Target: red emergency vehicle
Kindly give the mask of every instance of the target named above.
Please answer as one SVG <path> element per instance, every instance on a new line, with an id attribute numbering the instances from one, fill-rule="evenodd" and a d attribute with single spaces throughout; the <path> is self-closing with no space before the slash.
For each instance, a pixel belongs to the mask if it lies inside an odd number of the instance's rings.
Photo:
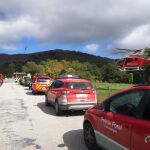
<path id="1" fill-rule="evenodd" d="M 3 83 L 3 76 L 4 75 L 0 74 L 0 87 Z"/>
<path id="2" fill-rule="evenodd" d="M 150 150 L 150 86 L 138 86 L 136 87 L 128 88 L 112 96 L 100 104 L 90 109 L 86 112 L 84 121 L 83 125 L 84 131 L 84 139 L 85 143 L 89 150 L 95 150 L 97 146 L 102 147 L 107 150 Z"/>
<path id="3" fill-rule="evenodd" d="M 32 79 L 32 93 L 35 94 L 39 93 L 40 92 L 45 92 L 52 83 L 54 81 L 48 76 L 43 76 L 45 75 L 41 76 L 40 75 L 36 76 L 33 76 Z"/>
<path id="4" fill-rule="evenodd" d="M 45 103 L 47 107 L 50 103 L 51 104 L 55 107 L 55 113 L 58 115 L 67 110 L 86 110 L 93 106 L 97 103 L 96 92 L 92 85 L 90 81 L 84 79 L 80 79 L 75 76 L 67 75 L 69 76 L 61 76 L 59 79 L 55 80 L 48 90 L 46 91 L 45 98 Z"/>

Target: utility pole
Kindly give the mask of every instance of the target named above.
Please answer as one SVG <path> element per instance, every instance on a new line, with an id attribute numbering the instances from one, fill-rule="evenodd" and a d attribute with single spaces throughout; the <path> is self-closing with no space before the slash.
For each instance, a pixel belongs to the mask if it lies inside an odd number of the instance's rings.
<path id="1" fill-rule="evenodd" d="M 25 54 L 28 47 L 26 46 L 25 45 L 24 54 Z"/>

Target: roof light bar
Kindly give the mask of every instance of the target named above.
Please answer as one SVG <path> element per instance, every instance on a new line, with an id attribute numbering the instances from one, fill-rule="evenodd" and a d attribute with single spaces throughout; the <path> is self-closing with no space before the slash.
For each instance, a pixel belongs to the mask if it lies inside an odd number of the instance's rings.
<path id="1" fill-rule="evenodd" d="M 63 79 L 68 78 L 78 79 L 80 77 L 78 75 L 74 74 L 67 74 L 69 75 L 65 74 L 64 75 L 60 75 L 59 78 Z"/>

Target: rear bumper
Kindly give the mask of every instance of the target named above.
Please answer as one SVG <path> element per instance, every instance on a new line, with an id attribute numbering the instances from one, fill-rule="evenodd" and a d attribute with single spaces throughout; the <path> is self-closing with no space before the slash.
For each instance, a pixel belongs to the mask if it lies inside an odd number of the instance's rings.
<path id="1" fill-rule="evenodd" d="M 45 93 L 47 91 L 45 90 L 35 90 L 33 89 L 34 92 L 41 93 Z"/>
<path id="2" fill-rule="evenodd" d="M 46 87 L 38 88 L 36 88 L 32 86 L 32 90 L 36 92 L 47 92 L 45 91 L 49 88 Z"/>
<path id="3" fill-rule="evenodd" d="M 94 106 L 95 105 L 97 104 L 95 103 L 91 102 L 93 103 L 68 103 L 65 105 L 61 105 L 63 104 L 59 105 L 59 106 L 61 110 L 86 110 Z"/>

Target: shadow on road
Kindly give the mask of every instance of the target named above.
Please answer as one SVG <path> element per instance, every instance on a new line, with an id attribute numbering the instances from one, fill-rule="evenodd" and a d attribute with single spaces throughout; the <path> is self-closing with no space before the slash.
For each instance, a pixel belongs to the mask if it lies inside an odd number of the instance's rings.
<path id="1" fill-rule="evenodd" d="M 28 95 L 33 95 L 32 92 L 33 91 L 29 91 L 25 93 Z"/>
<path id="2" fill-rule="evenodd" d="M 29 88 L 25 87 L 24 90 L 28 90 L 29 92 Z"/>
<path id="3" fill-rule="evenodd" d="M 37 106 L 45 113 L 51 115 L 56 116 L 55 113 L 54 109 L 52 108 L 54 107 L 49 106 L 49 107 L 44 105 L 46 104 L 43 102 L 39 102 L 41 103 L 37 103 Z"/>
<path id="4" fill-rule="evenodd" d="M 27 91 L 26 94 L 29 95 L 33 95 L 31 96 L 35 95 L 33 96 L 45 95 L 45 93 L 39 93 L 33 94 L 32 91 Z"/>
<path id="5" fill-rule="evenodd" d="M 82 129 L 78 129 L 80 130 L 74 130 L 67 132 L 63 135 L 63 138 L 64 144 L 59 144 L 58 147 L 63 147 L 67 146 L 68 150 L 87 150 L 86 146 L 85 146 L 83 137 L 83 133 Z"/>
<path id="6" fill-rule="evenodd" d="M 59 144 L 58 147 L 65 147 L 65 145 L 68 149 L 69 150 L 88 150 L 86 146 L 85 145 L 83 135 L 83 130 L 81 129 L 77 130 L 74 130 L 64 133 L 63 138 L 64 144 Z M 101 148 L 97 147 L 96 150 L 103 150 L 105 149 Z"/>
<path id="7" fill-rule="evenodd" d="M 55 111 L 53 106 L 49 106 L 49 107 L 44 105 L 46 104 L 43 102 L 41 102 L 36 105 L 45 113 L 48 114 L 55 116 L 56 116 Z M 74 116 L 79 116 L 84 115 L 85 112 L 83 111 L 67 111 L 63 112 L 63 114 L 57 117 L 65 117 L 63 116 L 67 117 Z"/>

